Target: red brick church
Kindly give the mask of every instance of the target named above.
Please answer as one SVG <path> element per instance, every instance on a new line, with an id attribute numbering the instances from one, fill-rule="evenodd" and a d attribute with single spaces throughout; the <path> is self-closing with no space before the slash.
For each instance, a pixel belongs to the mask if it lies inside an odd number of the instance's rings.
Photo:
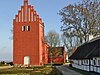
<path id="1" fill-rule="evenodd" d="M 19 10 L 17 15 L 16 15 L 14 20 L 13 21 L 13 63 L 15 64 L 19 64 L 30 65 L 28 64 L 35 65 L 42 65 L 48 63 L 48 55 L 47 46 L 48 46 L 44 41 L 44 22 L 43 24 L 42 20 L 37 13 L 35 9 L 34 11 L 34 7 L 30 5 L 28 5 L 28 0 L 24 0 L 24 6 L 21 6 L 21 9 Z"/>
<path id="2" fill-rule="evenodd" d="M 45 44 L 44 37 L 44 22 L 43 24 L 42 20 L 37 13 L 35 9 L 34 11 L 34 7 L 30 5 L 28 5 L 28 0 L 24 0 L 24 4 L 18 12 L 17 16 L 16 14 L 14 21 L 13 19 L 13 63 L 16 64 L 21 65 L 19 64 L 24 65 L 39 65 L 37 66 L 47 64 L 49 62 L 51 62 L 51 58 L 49 56 L 50 52 L 49 54 L 50 50 L 49 52 L 48 49 L 49 46 L 46 42 Z M 56 55 L 56 57 L 54 56 L 52 57 L 52 61 L 54 61 L 58 63 L 59 61 L 60 63 L 64 62 L 64 64 L 66 59 L 64 50 L 63 48 L 63 52 L 61 48 L 62 57 L 61 55 L 57 57 Z M 55 48 L 53 52 L 56 52 L 57 51 L 56 48 Z M 60 50 L 57 47 L 58 51 Z M 49 61 L 47 60 L 50 59 Z M 57 55 L 59 55 L 58 53 Z"/>

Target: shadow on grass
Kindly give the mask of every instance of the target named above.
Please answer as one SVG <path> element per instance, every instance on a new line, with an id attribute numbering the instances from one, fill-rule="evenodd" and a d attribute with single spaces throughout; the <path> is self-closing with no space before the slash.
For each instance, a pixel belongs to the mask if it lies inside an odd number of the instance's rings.
<path id="1" fill-rule="evenodd" d="M 59 70 L 54 67 L 54 69 L 47 75 L 63 75 Z"/>
<path id="2" fill-rule="evenodd" d="M 24 75 L 62 75 L 62 73 L 58 71 L 60 70 L 58 70 L 54 67 L 46 66 L 41 66 L 39 67 L 33 67 L 27 68 L 23 68 L 19 67 L 21 68 L 17 67 L 12 67 L 14 68 L 0 70 L 0 74 L 11 74 Z"/>

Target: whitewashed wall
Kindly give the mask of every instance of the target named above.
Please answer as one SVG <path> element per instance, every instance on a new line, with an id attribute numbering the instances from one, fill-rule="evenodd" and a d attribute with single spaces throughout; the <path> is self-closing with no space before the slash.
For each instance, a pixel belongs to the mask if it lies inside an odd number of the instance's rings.
<path id="1" fill-rule="evenodd" d="M 92 71 L 100 73 L 100 57 L 98 58 L 93 58 L 93 61 L 91 58 L 90 63 L 90 67 L 89 64 L 89 59 L 79 60 L 71 60 L 73 61 L 72 66 L 79 69 L 87 71 Z M 95 65 L 94 63 L 95 60 Z"/>

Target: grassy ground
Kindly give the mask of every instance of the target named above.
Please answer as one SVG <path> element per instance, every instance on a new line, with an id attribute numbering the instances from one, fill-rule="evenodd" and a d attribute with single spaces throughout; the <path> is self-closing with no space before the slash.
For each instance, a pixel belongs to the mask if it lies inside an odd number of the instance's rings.
<path id="1" fill-rule="evenodd" d="M 0 66 L 8 66 L 10 64 L 1 64 L 1 63 L 0 61 Z"/>
<path id="2" fill-rule="evenodd" d="M 15 67 L 13 68 L 0 70 L 0 73 L 1 75 L 6 74 L 19 75 L 63 75 L 54 67 L 45 67 L 41 66 L 43 67 L 35 67 L 25 68 L 21 68 Z"/>
<path id="3" fill-rule="evenodd" d="M 0 66 L 9 66 L 11 64 L 5 64 L 5 62 L 0 62 Z"/>
<path id="4" fill-rule="evenodd" d="M 0 66 L 9 66 L 9 64 L 0 64 Z"/>

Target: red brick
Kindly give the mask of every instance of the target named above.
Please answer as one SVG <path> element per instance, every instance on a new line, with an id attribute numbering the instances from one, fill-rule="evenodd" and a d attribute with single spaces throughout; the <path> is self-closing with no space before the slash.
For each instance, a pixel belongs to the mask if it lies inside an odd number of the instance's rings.
<path id="1" fill-rule="evenodd" d="M 48 63 L 48 52 L 47 48 L 48 46 L 49 45 L 45 44 L 44 39 L 44 23 L 43 23 L 41 18 L 39 18 L 39 14 L 38 16 L 36 12 L 33 7 L 33 6 L 28 5 L 28 0 L 24 0 L 24 6 L 21 6 L 21 10 L 18 11 L 18 15 L 16 15 L 15 19 L 13 21 L 13 60 L 14 64 L 24 64 L 24 58 L 25 56 L 29 56 L 30 58 L 30 65 L 42 65 Z M 22 31 L 22 26 L 26 26 L 25 27 L 26 30 L 24 31 Z M 28 26 L 30 26 L 30 31 L 27 31 L 27 25 Z M 33 20 L 35 20 L 34 17 L 35 15 L 36 17 L 36 21 Z"/>

